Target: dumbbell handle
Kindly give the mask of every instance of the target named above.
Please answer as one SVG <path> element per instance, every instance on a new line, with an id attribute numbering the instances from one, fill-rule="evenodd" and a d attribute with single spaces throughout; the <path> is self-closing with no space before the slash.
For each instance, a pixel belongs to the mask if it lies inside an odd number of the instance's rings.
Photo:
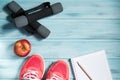
<path id="1" fill-rule="evenodd" d="M 62 3 L 57 3 L 55 4 L 54 4 L 49 7 L 47 7 L 37 12 L 30 14 L 26 15 L 28 19 L 29 22 L 32 22 L 42 18 L 46 17 L 59 13 L 63 10 L 63 8 L 61 4 Z"/>
<path id="2" fill-rule="evenodd" d="M 29 21 L 32 22 L 42 18 L 47 17 L 53 15 L 53 12 L 51 8 L 45 8 L 47 9 L 43 9 L 37 12 L 32 14 L 26 15 Z"/>
<path id="3" fill-rule="evenodd" d="M 35 7 L 25 11 L 27 14 L 28 12 L 28 14 L 32 12 L 39 11 L 39 10 L 44 8 L 48 6 L 49 8 L 50 6 L 50 2 L 44 2 L 44 3 L 39 5 Z"/>

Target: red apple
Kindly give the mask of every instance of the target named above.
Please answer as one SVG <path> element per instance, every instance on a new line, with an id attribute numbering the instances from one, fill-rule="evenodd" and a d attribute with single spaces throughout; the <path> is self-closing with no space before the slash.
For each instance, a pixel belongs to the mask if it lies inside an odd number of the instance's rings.
<path id="1" fill-rule="evenodd" d="M 14 45 L 14 50 L 15 54 L 19 56 L 20 57 L 24 57 L 28 55 L 30 53 L 31 49 L 31 45 L 29 41 L 25 39 L 20 40 L 16 41 L 16 43 Z"/>

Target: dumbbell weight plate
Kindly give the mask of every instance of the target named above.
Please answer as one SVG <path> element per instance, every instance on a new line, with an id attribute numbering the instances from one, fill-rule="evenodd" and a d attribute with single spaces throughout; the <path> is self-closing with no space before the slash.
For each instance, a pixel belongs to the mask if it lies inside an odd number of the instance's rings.
<path id="1" fill-rule="evenodd" d="M 63 11 L 63 8 L 61 3 L 56 3 L 51 6 L 53 13 L 54 14 L 55 14 L 59 13 Z"/>
<path id="2" fill-rule="evenodd" d="M 49 36 L 48 35 L 50 34 L 50 32 L 47 28 L 42 25 L 41 24 L 37 30 L 37 32 L 41 37 L 45 38 Z"/>
<path id="3" fill-rule="evenodd" d="M 28 25 L 28 21 L 26 17 L 27 16 L 20 16 L 14 19 L 15 25 L 19 28 L 21 28 Z"/>
<path id="4" fill-rule="evenodd" d="M 8 8 L 14 13 L 17 13 L 21 8 L 19 4 L 18 4 L 14 1 L 13 1 L 8 4 Z"/>

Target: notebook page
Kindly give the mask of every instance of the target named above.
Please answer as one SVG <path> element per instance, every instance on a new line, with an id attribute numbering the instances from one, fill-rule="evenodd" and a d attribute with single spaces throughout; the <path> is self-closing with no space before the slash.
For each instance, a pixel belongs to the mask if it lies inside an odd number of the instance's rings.
<path id="1" fill-rule="evenodd" d="M 103 50 L 101 51 L 100 51 L 86 55 L 73 58 L 71 58 L 71 61 L 73 68 L 76 80 L 90 80 L 86 74 L 84 72 L 78 65 L 77 62 L 81 63 L 79 64 L 82 65 L 83 69 L 87 72 L 92 79 L 93 80 L 112 80 L 111 72 L 110 71 L 107 60 L 105 51 Z"/>

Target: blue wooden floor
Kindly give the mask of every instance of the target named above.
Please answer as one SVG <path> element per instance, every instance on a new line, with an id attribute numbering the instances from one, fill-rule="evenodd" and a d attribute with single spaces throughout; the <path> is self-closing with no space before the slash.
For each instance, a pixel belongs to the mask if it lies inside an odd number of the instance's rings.
<path id="1" fill-rule="evenodd" d="M 10 23 L 7 19 L 8 14 L 3 10 L 3 7 L 8 3 L 12 1 L 13 0 L 0 0 L 0 80 L 14 80 L 18 79 L 20 69 L 22 64 L 26 58 L 20 58 L 15 55 L 13 51 L 13 46 L 14 42 L 20 39 L 27 39 L 31 42 L 32 46 L 32 50 L 30 54 L 31 55 L 35 53 L 39 54 L 44 57 L 45 61 L 45 64 L 46 70 L 50 64 L 57 60 L 62 59 L 66 61 L 70 64 L 69 59 L 72 57 L 74 57 L 90 53 L 96 51 L 105 49 L 107 53 L 107 58 L 109 63 L 110 69 L 112 73 L 113 80 L 120 80 L 120 0 L 48 0 L 52 3 L 60 2 L 63 4 L 64 10 L 63 12 L 57 15 L 47 18 L 38 21 L 41 23 L 51 30 L 51 34 L 50 35 L 47 39 L 43 40 L 39 40 L 32 36 L 25 35 L 25 34 L 16 29 L 14 25 Z M 40 4 L 46 0 L 14 0 L 17 2 L 25 9 L 28 9 Z M 72 68 L 70 72 L 70 80 L 74 80 L 74 77 L 72 73 Z"/>

